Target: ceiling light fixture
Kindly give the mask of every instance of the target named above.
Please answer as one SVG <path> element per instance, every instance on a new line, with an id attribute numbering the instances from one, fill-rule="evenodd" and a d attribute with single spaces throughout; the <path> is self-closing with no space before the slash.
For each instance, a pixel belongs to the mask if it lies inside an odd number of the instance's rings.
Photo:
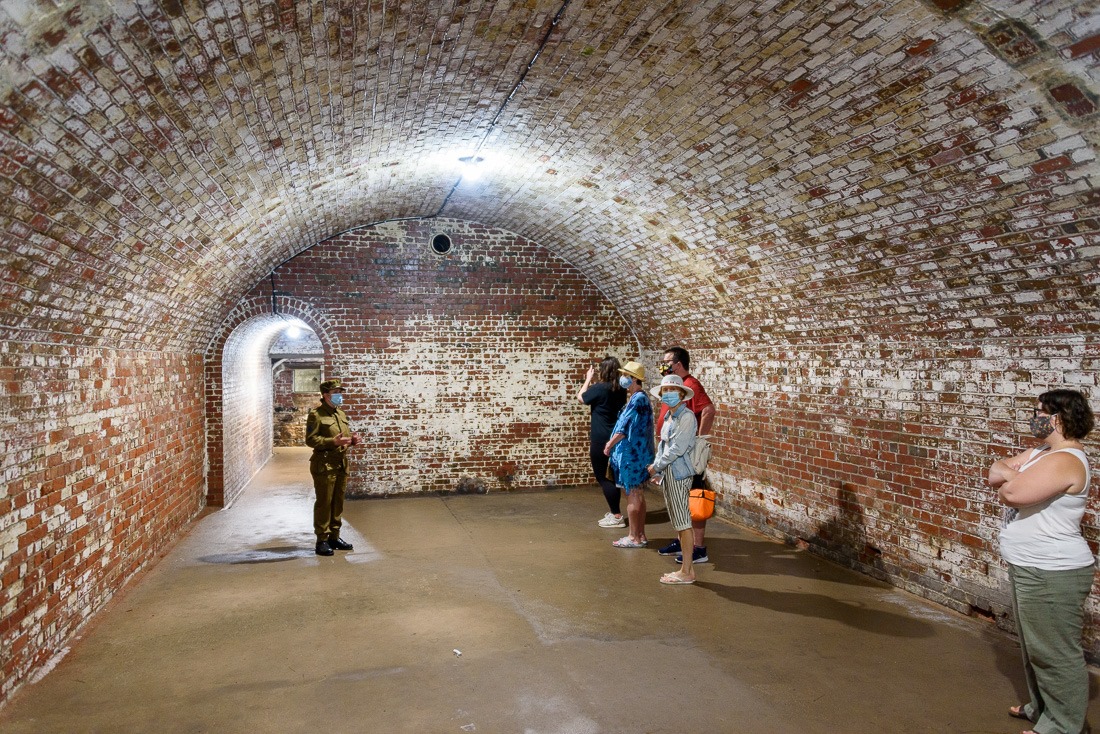
<path id="1" fill-rule="evenodd" d="M 462 165 L 462 171 L 461 175 L 464 180 L 471 181 L 477 181 L 481 176 L 482 170 L 478 165 L 485 161 L 483 157 L 474 155 L 469 155 L 458 158 Z"/>

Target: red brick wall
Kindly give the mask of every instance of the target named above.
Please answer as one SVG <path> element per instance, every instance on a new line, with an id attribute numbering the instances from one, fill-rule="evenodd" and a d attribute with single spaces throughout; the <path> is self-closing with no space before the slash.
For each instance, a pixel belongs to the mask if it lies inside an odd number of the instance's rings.
<path id="1" fill-rule="evenodd" d="M 704 0 L 688 15 L 675 3 L 572 3 L 555 29 L 549 12 L 526 3 L 410 3 L 380 14 L 368 3 L 349 4 L 339 17 L 306 3 L 212 2 L 200 3 L 3 3 L 5 94 L 0 107 L 1 355 L 20 376 L 4 380 L 5 493 L 0 508 L 5 588 L 22 575 L 83 557 L 85 540 L 20 543 L 86 501 L 52 497 L 60 485 L 101 487 L 90 500 L 128 517 L 113 498 L 134 495 L 150 473 L 174 479 L 153 525 L 190 512 L 202 428 L 170 423 L 178 453 L 146 452 L 147 432 L 116 409 L 196 409 L 193 390 L 205 388 L 209 501 L 230 501 L 267 456 L 270 413 L 247 398 L 265 379 L 253 349 L 273 323 L 270 295 L 260 286 L 225 319 L 228 305 L 304 244 L 366 220 L 440 212 L 522 233 L 560 258 L 504 233 L 458 224 L 469 247 L 444 262 L 425 257 L 411 225 L 386 225 L 324 245 L 277 270 L 288 281 L 278 303 L 325 332 L 331 371 L 349 379 L 356 424 L 379 438 L 393 474 L 360 466 L 358 491 L 413 491 L 459 484 L 532 485 L 576 477 L 555 456 L 578 446 L 550 447 L 584 421 L 568 395 L 580 371 L 565 366 L 638 341 L 652 350 L 673 338 L 698 351 L 723 403 L 716 473 L 731 509 L 769 530 L 955 607 L 1001 618 L 1005 585 L 994 542 L 999 509 L 979 481 L 985 464 L 1017 443 L 1018 419 L 1037 391 L 1061 383 L 1096 391 L 1098 249 L 1097 34 L 1085 3 L 1013 2 L 994 12 L 973 2 L 752 4 Z M 33 592 L 24 608 L 5 600 L 1 631 L 28 661 L 64 637 L 42 620 L 62 608 Z M 104 566 L 79 583 L 97 604 L 146 556 L 102 543 L 106 528 L 92 542 Z M 490 171 L 481 185 L 456 184 L 454 147 L 481 142 Z M 624 312 L 630 335 L 587 282 L 562 263 L 571 262 Z M 2 696 L 27 669 L 5 658 Z M 512 85 L 546 36 L 548 44 L 518 90 Z M 369 124 L 361 124 L 364 90 L 377 90 Z M 101 444 L 116 473 L 100 480 Z M 210 344 L 201 375 L 192 357 Z M 1097 541 L 1095 504 L 1085 531 Z M 376 48 L 388 63 L 362 63 Z M 155 397 L 130 397 L 157 384 Z"/>
<path id="2" fill-rule="evenodd" d="M 725 512 L 762 530 L 966 614 L 986 617 L 1010 628 L 1007 574 L 996 543 L 1003 507 L 984 479 L 992 461 L 1036 444 L 1026 428 L 1036 396 L 1047 389 L 1070 387 L 1094 396 L 1098 395 L 1100 344 L 1067 336 L 1020 342 L 954 343 L 885 342 L 836 344 L 826 349 L 819 342 L 779 349 L 765 345 L 695 352 L 693 369 L 720 407 L 710 476 Z M 1100 472 L 1094 468 L 1092 498 L 1083 531 L 1095 553 L 1100 539 Z M 1087 643 L 1091 655 L 1100 659 L 1100 605 L 1095 594 L 1090 598 Z"/>
<path id="3" fill-rule="evenodd" d="M 636 343 L 622 318 L 583 274 L 535 244 L 508 232 L 456 220 L 434 220 L 385 224 L 354 231 L 315 246 L 279 268 L 274 275 L 278 311 L 301 318 L 316 331 L 327 348 L 325 376 L 344 380 L 349 417 L 366 442 L 357 451 L 349 493 L 355 495 L 554 486 L 590 481 L 587 454 L 587 411 L 573 398 L 587 365 L 609 352 L 622 358 L 636 356 Z M 233 334 L 237 322 L 262 323 L 265 308 L 271 322 L 271 283 L 265 280 L 237 306 L 221 331 Z M 455 242 L 451 253 L 439 257 L 428 248 L 430 234 L 447 231 Z M 246 432 L 226 430 L 222 453 L 227 468 Z M 245 475 L 225 472 L 225 496 L 231 499 Z M 211 346 L 211 366 L 217 349 Z"/>
<path id="4" fill-rule="evenodd" d="M 140 570 L 149 565 L 202 506 L 203 431 L 201 390 L 203 365 L 199 356 L 6 342 L 0 350 L 0 387 L 7 413 L 0 434 L 0 454 L 6 491 L 0 498 L 0 700 L 6 699 L 34 670 L 62 652 L 75 631 Z"/>

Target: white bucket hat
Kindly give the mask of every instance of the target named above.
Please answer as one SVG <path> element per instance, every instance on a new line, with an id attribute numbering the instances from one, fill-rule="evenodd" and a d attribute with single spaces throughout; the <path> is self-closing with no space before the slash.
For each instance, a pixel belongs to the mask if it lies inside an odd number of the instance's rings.
<path id="1" fill-rule="evenodd" d="M 670 386 L 677 388 L 684 393 L 683 401 L 688 402 L 694 397 L 694 391 L 689 387 L 685 386 L 681 377 L 673 374 L 669 374 L 664 376 L 660 384 L 649 391 L 655 397 L 660 398 L 661 393 L 663 388 Z"/>

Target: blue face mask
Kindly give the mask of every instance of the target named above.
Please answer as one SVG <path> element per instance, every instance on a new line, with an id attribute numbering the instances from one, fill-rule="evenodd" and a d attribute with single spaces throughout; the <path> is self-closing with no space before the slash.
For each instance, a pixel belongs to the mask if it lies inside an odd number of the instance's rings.
<path id="1" fill-rule="evenodd" d="M 621 375 L 619 379 L 619 385 L 624 389 L 629 389 L 633 383 L 633 379 L 630 377 L 625 375 Z"/>
<path id="2" fill-rule="evenodd" d="M 333 405 L 338 407 L 342 405 L 343 401 L 343 397 L 342 393 L 333 393 L 329 396 L 330 401 Z"/>
<path id="3" fill-rule="evenodd" d="M 676 407 L 681 401 L 681 394 L 677 391 L 672 391 L 661 394 L 661 401 L 666 405 L 672 408 Z"/>

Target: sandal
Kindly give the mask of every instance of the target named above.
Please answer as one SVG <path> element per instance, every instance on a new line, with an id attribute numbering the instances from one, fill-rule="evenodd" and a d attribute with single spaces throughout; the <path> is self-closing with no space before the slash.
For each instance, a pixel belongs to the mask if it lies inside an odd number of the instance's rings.
<path id="1" fill-rule="evenodd" d="M 647 545 L 646 541 L 637 542 L 628 536 L 625 536 L 617 540 L 612 543 L 613 546 L 619 548 L 625 548 L 630 549 L 643 548 Z"/>
<path id="2" fill-rule="evenodd" d="M 660 578 L 660 583 L 671 585 L 689 585 L 695 583 L 695 579 L 686 579 L 678 572 L 671 572 L 664 575 Z"/>
<path id="3" fill-rule="evenodd" d="M 1008 712 L 1011 717 L 1031 721 L 1025 711 L 1026 704 L 1019 704 L 1019 705 L 1010 707 Z"/>

